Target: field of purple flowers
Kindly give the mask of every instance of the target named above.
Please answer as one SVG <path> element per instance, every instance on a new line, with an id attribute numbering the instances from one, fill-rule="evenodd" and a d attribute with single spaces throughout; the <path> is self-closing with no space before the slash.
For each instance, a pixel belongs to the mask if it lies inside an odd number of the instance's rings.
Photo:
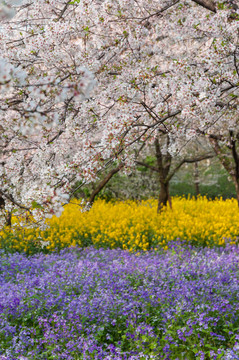
<path id="1" fill-rule="evenodd" d="M 23 254 L 6 255 L 0 252 L 0 360 L 80 359 L 107 360 L 170 359 L 187 360 L 194 359 L 239 359 L 239 247 L 231 246 L 212 249 L 202 249 L 173 244 L 167 252 L 154 251 L 138 253 L 132 253 L 121 250 L 97 250 L 93 248 L 80 249 L 74 248 L 47 255 L 43 254 L 27 257 Z"/>

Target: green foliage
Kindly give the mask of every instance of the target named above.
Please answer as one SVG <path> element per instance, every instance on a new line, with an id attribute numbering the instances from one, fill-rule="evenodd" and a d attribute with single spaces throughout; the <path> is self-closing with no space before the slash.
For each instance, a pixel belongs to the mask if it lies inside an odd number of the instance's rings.
<path id="1" fill-rule="evenodd" d="M 159 191 L 159 182 L 157 173 L 144 166 L 138 165 L 133 171 L 131 175 L 127 176 L 122 173 L 117 173 L 103 189 L 96 198 L 104 199 L 108 201 L 116 199 L 131 199 L 144 200 L 152 197 L 157 198 Z M 217 197 L 221 197 L 224 199 L 236 197 L 236 194 L 234 185 L 225 169 L 221 166 L 218 159 L 213 159 L 210 166 L 208 166 L 206 161 L 199 162 L 199 188 L 201 196 L 206 196 L 211 199 L 215 199 Z M 181 168 L 175 175 L 170 182 L 170 196 L 196 196 L 196 191 L 194 181 L 194 164 L 190 164 L 187 166 L 182 166 Z M 76 194 L 77 197 L 87 199 L 90 195 L 96 185 L 97 184 L 91 184 L 81 188 Z M 148 155 L 144 160 L 144 162 L 151 166 L 156 166 L 156 160 L 155 156 Z"/>
<path id="2" fill-rule="evenodd" d="M 218 2 L 217 5 L 219 10 L 223 10 L 225 6 L 223 2 L 222 3 Z"/>
<path id="3" fill-rule="evenodd" d="M 31 209 L 43 209 L 43 206 L 35 201 L 32 201 L 31 207 L 33 208 Z"/>
<path id="4" fill-rule="evenodd" d="M 151 156 L 147 156 L 144 161 L 144 163 L 145 163 L 150 166 L 155 166 L 156 158 L 157 157 Z M 149 169 L 147 167 L 143 166 L 137 166 L 137 170 L 141 172 L 148 172 Z"/>

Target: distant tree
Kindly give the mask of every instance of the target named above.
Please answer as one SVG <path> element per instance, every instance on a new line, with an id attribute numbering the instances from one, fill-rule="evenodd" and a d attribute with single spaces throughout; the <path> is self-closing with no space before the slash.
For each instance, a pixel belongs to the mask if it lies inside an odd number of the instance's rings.
<path id="1" fill-rule="evenodd" d="M 154 165 L 141 161 L 137 161 L 138 165 L 144 166 L 158 173 L 159 184 L 160 188 L 158 200 L 158 211 L 159 213 L 168 202 L 171 207 L 171 201 L 169 188 L 170 186 L 170 182 L 173 177 L 182 166 L 186 163 L 197 163 L 203 160 L 211 158 L 215 156 L 211 151 L 206 151 L 208 152 L 198 150 L 196 154 L 193 150 L 193 145 L 191 145 L 190 150 L 191 154 L 189 155 L 185 154 L 190 151 L 185 151 L 183 155 L 177 156 L 174 159 L 169 151 L 169 139 L 168 135 L 164 135 L 165 139 L 162 142 L 162 136 L 157 138 L 154 143 L 155 149 L 156 160 L 156 164 Z"/>
<path id="2" fill-rule="evenodd" d="M 194 181 L 196 196 L 198 197 L 200 194 L 200 185 L 199 174 L 198 165 L 198 161 L 195 161 L 194 166 Z"/>
<path id="3" fill-rule="evenodd" d="M 221 163 L 230 176 L 234 184 L 236 192 L 236 196 L 239 207 L 239 132 L 235 127 L 230 130 L 218 129 L 218 134 L 213 134 L 211 133 L 207 135 L 213 148 Z M 235 117 L 237 116 L 235 113 Z M 239 122 L 237 126 L 239 126 Z"/>

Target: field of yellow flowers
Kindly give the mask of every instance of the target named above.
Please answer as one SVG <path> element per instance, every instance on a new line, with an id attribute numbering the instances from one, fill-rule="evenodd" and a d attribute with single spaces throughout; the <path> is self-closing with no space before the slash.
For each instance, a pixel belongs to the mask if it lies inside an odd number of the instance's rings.
<path id="1" fill-rule="evenodd" d="M 168 207 L 157 215 L 157 200 L 142 201 L 106 202 L 102 200 L 96 201 L 90 211 L 83 211 L 79 201 L 75 200 L 70 204 L 66 205 L 63 214 L 59 217 L 54 217 L 48 221 L 49 227 L 45 230 L 26 228 L 19 230 L 4 230 L 0 232 L 0 247 L 15 251 L 23 251 L 31 253 L 36 249 L 42 248 L 46 251 L 51 251 L 77 245 L 83 247 L 90 245 L 97 247 L 127 249 L 131 251 L 138 250 L 146 250 L 160 247 L 167 249 L 168 242 L 174 240 L 184 240 L 193 244 L 206 246 L 223 245 L 227 242 L 232 243 L 237 243 L 239 236 L 239 210 L 235 199 L 224 200 L 220 199 L 212 201 L 204 197 L 188 199 L 175 197 L 172 202 L 172 210 Z"/>

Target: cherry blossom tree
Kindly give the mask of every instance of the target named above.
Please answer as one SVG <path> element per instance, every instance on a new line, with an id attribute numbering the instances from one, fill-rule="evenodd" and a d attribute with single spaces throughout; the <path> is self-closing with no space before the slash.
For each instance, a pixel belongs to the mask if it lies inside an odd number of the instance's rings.
<path id="1" fill-rule="evenodd" d="M 149 164 L 146 162 L 141 160 L 136 162 L 138 165 L 143 166 L 157 173 L 158 175 L 159 188 L 158 203 L 158 207 L 157 211 L 160 212 L 168 203 L 172 208 L 172 206 L 169 188 L 170 188 L 170 182 L 179 169 L 185 164 L 193 163 L 197 164 L 199 162 L 203 160 L 212 158 L 215 156 L 212 151 L 211 151 L 198 141 L 193 142 L 196 144 L 195 148 L 191 145 L 184 154 L 183 156 L 179 155 L 174 159 L 172 155 L 169 150 L 169 137 L 167 133 L 155 139 L 154 146 L 155 150 L 155 154 L 156 160 L 154 164 Z"/>
<path id="2" fill-rule="evenodd" d="M 12 78 L 6 79 L 8 86 L 0 101 L 1 121 L 1 175 L 0 194 L 5 203 L 5 209 L 17 208 L 28 211 L 38 220 L 43 212 L 61 213 L 61 202 L 72 196 L 72 184 L 89 182 L 96 178 L 99 171 L 115 161 L 128 172 L 135 161 L 135 154 L 144 146 L 154 144 L 162 130 L 168 135 L 168 150 L 171 156 L 186 148 L 185 143 L 192 141 L 199 134 L 209 134 L 217 125 L 220 129 L 235 127 L 235 118 L 228 104 L 236 104 L 238 76 L 237 65 L 238 18 L 236 4 L 216 3 L 210 0 L 165 0 L 161 1 L 129 0 L 75 0 L 71 1 L 57 0 L 23 0 L 21 4 L 14 4 L 17 15 L 1 24 L 0 47 L 10 67 L 8 71 Z"/>
<path id="3" fill-rule="evenodd" d="M 226 171 L 227 171 L 233 182 L 235 187 L 237 201 L 239 207 L 239 135 L 238 126 L 236 122 L 234 127 L 230 129 L 222 131 L 221 128 L 214 129 L 207 134 L 206 135 L 209 140 L 214 151 Z M 235 113 L 235 121 L 238 121 L 237 116 Z"/>
<path id="4" fill-rule="evenodd" d="M 74 149 L 81 147 L 81 132 L 87 131 L 87 124 L 81 123 L 80 135 L 77 129 L 78 116 L 82 102 L 86 100 L 95 84 L 94 76 L 84 65 L 84 57 L 80 47 L 74 43 L 72 25 L 76 15 L 68 11 L 66 18 L 64 17 L 70 2 L 39 2 L 33 3 L 24 2 L 14 17 L 3 24 L 0 32 L 2 51 L 4 55 L 0 67 L 2 96 L 0 102 L 1 122 L 0 126 L 1 136 L 1 180 L 0 193 L 2 210 L 8 212 L 15 208 L 29 212 L 38 220 L 42 212 L 61 213 L 61 203 L 68 198 L 69 183 L 76 177 L 74 173 Z M 9 16 L 8 8 L 4 7 L 4 19 Z M 74 13 L 76 5 L 72 7 Z M 16 7 L 20 4 L 15 3 Z"/>

